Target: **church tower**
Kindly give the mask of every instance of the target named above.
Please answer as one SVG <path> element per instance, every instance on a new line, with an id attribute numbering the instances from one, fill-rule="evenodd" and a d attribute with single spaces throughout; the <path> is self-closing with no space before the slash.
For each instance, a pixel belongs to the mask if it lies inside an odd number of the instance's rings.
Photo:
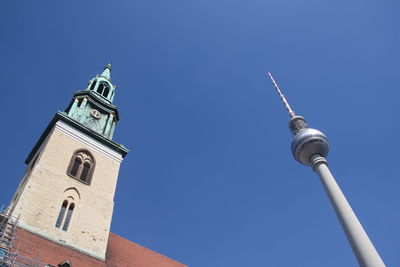
<path id="1" fill-rule="evenodd" d="M 72 100 L 64 112 L 57 112 L 26 159 L 27 170 L 9 206 L 9 211 L 15 216 L 19 217 L 19 227 L 31 233 L 104 261 L 106 254 L 114 203 L 114 197 L 120 164 L 128 152 L 126 148 L 112 140 L 115 127 L 119 119 L 117 107 L 113 103 L 115 88 L 111 82 L 111 64 L 107 64 L 102 74 L 92 79 L 85 90 L 76 91 Z"/>

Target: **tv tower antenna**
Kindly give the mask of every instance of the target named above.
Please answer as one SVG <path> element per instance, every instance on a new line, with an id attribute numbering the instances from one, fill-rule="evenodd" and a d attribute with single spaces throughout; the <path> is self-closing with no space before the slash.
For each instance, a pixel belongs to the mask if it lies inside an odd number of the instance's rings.
<path id="1" fill-rule="evenodd" d="M 280 96 L 283 103 L 288 111 L 290 117 L 289 128 L 293 136 L 291 146 L 292 153 L 295 159 L 304 165 L 309 166 L 317 173 L 321 181 L 345 233 L 360 266 L 363 267 L 383 267 L 385 265 L 356 216 L 330 171 L 328 167 L 327 158 L 329 150 L 329 144 L 325 135 L 318 130 L 309 128 L 303 117 L 295 115 L 275 80 L 270 72 L 267 72 L 270 78 Z"/>

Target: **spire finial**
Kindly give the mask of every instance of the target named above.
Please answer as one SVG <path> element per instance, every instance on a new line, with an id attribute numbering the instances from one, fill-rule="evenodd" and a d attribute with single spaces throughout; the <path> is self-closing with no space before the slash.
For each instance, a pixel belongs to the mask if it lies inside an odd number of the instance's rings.
<path id="1" fill-rule="evenodd" d="M 290 117 L 293 118 L 295 115 L 294 111 L 291 108 L 285 97 L 282 93 L 278 85 L 274 79 L 271 73 L 271 72 L 268 71 L 268 74 L 270 78 L 271 79 L 273 84 L 277 91 L 280 96 L 281 100 L 286 108 L 288 112 Z"/>
<path id="2" fill-rule="evenodd" d="M 110 76 L 112 68 L 111 60 L 105 67 L 103 73 L 102 72 L 101 76 L 107 78 L 109 80 L 111 79 Z"/>

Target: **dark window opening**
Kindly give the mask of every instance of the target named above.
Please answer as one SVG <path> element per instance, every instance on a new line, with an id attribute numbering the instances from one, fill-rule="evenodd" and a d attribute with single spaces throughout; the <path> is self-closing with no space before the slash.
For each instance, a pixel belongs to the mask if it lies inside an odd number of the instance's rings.
<path id="1" fill-rule="evenodd" d="M 57 267 L 72 267 L 72 264 L 68 261 L 64 261 L 66 262 L 63 262 L 57 265 Z"/>
<path id="2" fill-rule="evenodd" d="M 109 92 L 110 88 L 107 86 L 106 85 L 103 95 L 104 97 L 108 97 Z"/>
<path id="3" fill-rule="evenodd" d="M 71 203 L 68 209 L 68 210 L 64 224 L 62 229 L 63 231 L 67 231 L 72 215 L 74 207 L 74 203 Z"/>
<path id="4" fill-rule="evenodd" d="M 96 83 L 97 82 L 93 81 L 91 86 L 90 89 L 90 90 L 94 90 Z"/>
<path id="5" fill-rule="evenodd" d="M 82 162 L 81 163 L 81 159 L 78 157 L 76 157 L 73 164 L 70 174 L 75 177 L 77 177 L 78 172 Z"/>
<path id="6" fill-rule="evenodd" d="M 90 163 L 86 162 L 85 162 L 83 166 L 83 168 L 80 178 L 81 180 L 86 182 L 89 172 L 91 166 Z"/>
<path id="7" fill-rule="evenodd" d="M 68 204 L 69 203 L 65 200 L 62 205 L 56 222 L 56 227 L 59 228 L 60 228 L 62 221 L 64 217 L 65 212 Z"/>
<path id="8" fill-rule="evenodd" d="M 101 94 L 103 93 L 104 85 L 101 83 L 100 83 L 97 90 L 98 93 Z"/>

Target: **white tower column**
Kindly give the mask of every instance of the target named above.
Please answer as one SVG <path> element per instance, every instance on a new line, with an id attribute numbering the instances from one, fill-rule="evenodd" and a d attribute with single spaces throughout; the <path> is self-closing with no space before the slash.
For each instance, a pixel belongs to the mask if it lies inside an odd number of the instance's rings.
<path id="1" fill-rule="evenodd" d="M 330 200 L 332 205 L 345 233 L 355 255 L 361 267 L 381 267 L 385 265 L 379 255 L 352 209 L 350 205 L 336 182 L 327 165 L 327 160 L 323 157 L 317 154 L 316 154 L 311 157 L 311 161 L 313 169 L 318 175 Z"/>

